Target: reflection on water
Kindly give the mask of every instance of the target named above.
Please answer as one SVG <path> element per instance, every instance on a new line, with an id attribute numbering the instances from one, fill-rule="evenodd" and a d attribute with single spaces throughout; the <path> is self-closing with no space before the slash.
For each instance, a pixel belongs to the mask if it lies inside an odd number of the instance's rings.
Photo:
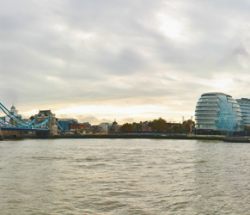
<path id="1" fill-rule="evenodd" d="M 192 215 L 199 214 L 249 214 L 250 208 L 250 173 L 249 169 L 250 163 L 250 144 L 236 144 L 217 142 L 204 142 L 192 140 L 102 140 L 83 140 L 33 140 L 0 142 L 0 204 L 1 214 L 20 215 L 25 214 L 92 214 L 97 215 L 116 214 L 153 214 L 188 214 Z"/>

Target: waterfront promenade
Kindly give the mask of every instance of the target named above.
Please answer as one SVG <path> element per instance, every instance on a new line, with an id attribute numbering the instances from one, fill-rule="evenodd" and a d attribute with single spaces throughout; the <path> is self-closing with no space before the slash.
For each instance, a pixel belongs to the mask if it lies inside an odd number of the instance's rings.
<path id="1" fill-rule="evenodd" d="M 34 139 L 157 139 L 161 140 L 159 139 L 165 140 L 163 139 L 176 140 L 197 140 L 212 141 L 237 142 L 246 143 L 250 143 L 250 136 L 237 136 L 215 135 L 203 135 L 181 134 L 139 134 L 133 133 L 135 134 L 99 134 L 77 135 L 58 135 L 49 137 L 25 136 L 25 135 L 20 137 L 12 136 L 6 136 L 1 138 L 0 140 L 13 140 Z"/>

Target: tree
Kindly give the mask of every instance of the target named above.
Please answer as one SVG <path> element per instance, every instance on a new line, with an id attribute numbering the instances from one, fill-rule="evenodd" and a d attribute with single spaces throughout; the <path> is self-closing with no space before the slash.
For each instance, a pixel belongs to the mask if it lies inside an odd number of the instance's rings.
<path id="1" fill-rule="evenodd" d="M 156 119 L 150 122 L 149 121 L 149 126 L 151 127 L 153 132 L 166 132 L 167 130 L 167 124 L 165 120 L 161 118 L 157 119 Z"/>
<path id="2" fill-rule="evenodd" d="M 182 124 L 183 130 L 183 132 L 189 133 L 192 133 L 192 131 L 195 126 L 195 122 L 190 119 L 186 121 L 185 120 Z"/>
<path id="3" fill-rule="evenodd" d="M 133 125 L 129 123 L 127 123 L 123 124 L 120 128 L 120 131 L 123 133 L 129 133 L 133 132 Z"/>

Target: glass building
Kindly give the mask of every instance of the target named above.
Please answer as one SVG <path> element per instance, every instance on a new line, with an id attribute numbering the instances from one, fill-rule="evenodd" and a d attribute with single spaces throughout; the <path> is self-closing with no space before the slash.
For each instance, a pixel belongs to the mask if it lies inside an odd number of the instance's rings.
<path id="1" fill-rule="evenodd" d="M 200 98 L 197 103 L 195 114 L 196 124 L 196 131 L 209 131 L 230 132 L 243 131 L 243 123 L 241 110 L 239 105 L 236 100 L 229 95 L 222 93 L 204 93 Z"/>
<path id="2" fill-rule="evenodd" d="M 244 126 L 250 126 L 250 99 L 244 98 L 240 99 L 238 99 L 236 100 L 240 106 L 241 109 L 243 122 Z"/>

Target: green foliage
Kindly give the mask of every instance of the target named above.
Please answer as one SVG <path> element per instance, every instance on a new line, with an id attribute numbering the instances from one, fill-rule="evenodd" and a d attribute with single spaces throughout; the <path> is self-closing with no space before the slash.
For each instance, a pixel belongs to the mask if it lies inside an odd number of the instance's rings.
<path id="1" fill-rule="evenodd" d="M 186 120 L 188 121 L 184 121 L 182 125 L 183 128 L 186 133 L 191 133 L 195 125 L 195 122 L 191 120 Z"/>
<path id="2" fill-rule="evenodd" d="M 194 121 L 190 120 L 185 121 L 182 123 L 170 123 L 163 119 L 164 118 L 159 118 L 158 119 L 154 119 L 154 120 L 149 122 L 131 123 L 127 123 L 123 124 L 120 128 L 120 132 L 123 133 L 132 133 L 145 132 L 164 133 L 191 133 L 193 128 L 195 124 Z"/>
<path id="3" fill-rule="evenodd" d="M 162 133 L 167 131 L 167 124 L 165 120 L 161 118 L 157 119 L 156 119 L 150 122 L 149 125 L 152 129 L 153 132 L 158 132 Z"/>
<path id="4" fill-rule="evenodd" d="M 132 133 L 133 131 L 133 125 L 128 123 L 123 124 L 120 128 L 120 132 L 125 133 Z"/>

